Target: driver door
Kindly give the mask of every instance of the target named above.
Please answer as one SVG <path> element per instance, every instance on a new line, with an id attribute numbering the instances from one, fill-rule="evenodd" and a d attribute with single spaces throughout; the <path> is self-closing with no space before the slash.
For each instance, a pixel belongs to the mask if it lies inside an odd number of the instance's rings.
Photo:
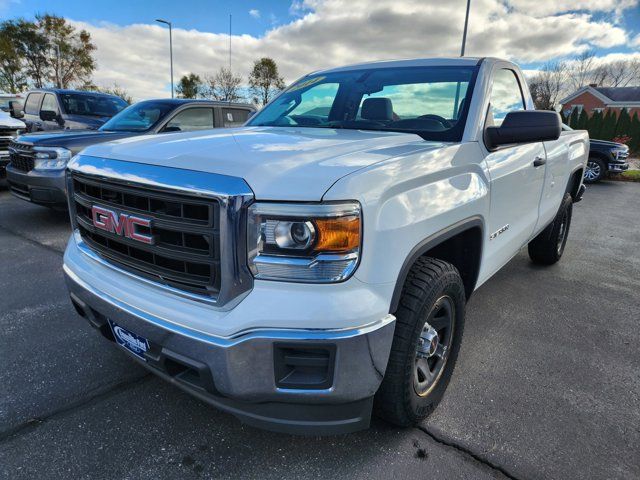
<path id="1" fill-rule="evenodd" d="M 533 233 L 537 220 L 545 173 L 545 165 L 534 166 L 535 159 L 546 159 L 546 153 L 542 142 L 529 143 L 503 146 L 487 153 L 486 160 L 491 180 L 491 205 L 486 234 L 487 272 L 490 276 L 511 259 L 523 246 L 527 244 Z M 492 88 L 485 126 L 499 126 L 508 112 L 526 109 L 524 98 L 519 78 L 513 70 L 502 68 L 494 71 Z"/>

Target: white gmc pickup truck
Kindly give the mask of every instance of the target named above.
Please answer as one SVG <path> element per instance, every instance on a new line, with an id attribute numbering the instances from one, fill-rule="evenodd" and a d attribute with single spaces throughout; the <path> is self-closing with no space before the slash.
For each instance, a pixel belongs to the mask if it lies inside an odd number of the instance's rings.
<path id="1" fill-rule="evenodd" d="M 549 265 L 559 261 L 566 244 L 574 202 L 580 199 L 589 146 L 586 131 L 563 131 L 556 112 L 535 111 L 522 72 L 511 62 L 490 58 L 404 60 L 354 65 L 310 74 L 292 85 L 241 128 L 142 137 L 89 147 L 69 162 L 67 180 L 73 232 L 64 257 L 64 270 L 72 301 L 79 314 L 157 375 L 253 426 L 294 433 L 331 434 L 367 428 L 372 412 L 402 427 L 421 421 L 436 407 L 448 385 L 461 344 L 467 299 L 526 245 L 533 263 Z"/>

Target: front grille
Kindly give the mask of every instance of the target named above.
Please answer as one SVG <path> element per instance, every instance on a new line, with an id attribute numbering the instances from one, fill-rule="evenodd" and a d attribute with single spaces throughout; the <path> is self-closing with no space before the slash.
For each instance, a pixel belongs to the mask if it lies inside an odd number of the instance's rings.
<path id="1" fill-rule="evenodd" d="M 216 296 L 220 290 L 220 206 L 217 201 L 138 186 L 125 185 L 74 173 L 72 179 L 73 202 L 78 230 L 87 245 L 109 262 L 134 273 L 178 289 L 209 296 Z M 91 210 L 95 205 L 120 213 L 151 219 L 151 228 L 143 234 L 153 236 L 154 244 L 149 245 L 94 227 Z"/>
<path id="2" fill-rule="evenodd" d="M 4 127 L 0 127 L 0 151 L 6 151 L 12 141 L 17 135 L 18 129 Z"/>
<path id="3" fill-rule="evenodd" d="M 34 166 L 34 153 L 32 145 L 18 142 L 11 141 L 8 147 L 10 159 L 12 167 L 18 170 L 26 172 L 33 170 Z"/>

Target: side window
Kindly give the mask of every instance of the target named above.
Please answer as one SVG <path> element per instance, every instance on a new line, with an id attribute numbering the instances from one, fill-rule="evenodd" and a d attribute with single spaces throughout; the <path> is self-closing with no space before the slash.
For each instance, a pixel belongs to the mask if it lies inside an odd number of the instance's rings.
<path id="1" fill-rule="evenodd" d="M 58 106 L 57 101 L 54 95 L 50 94 L 45 94 L 40 110 L 43 111 L 52 111 L 58 113 Z"/>
<path id="2" fill-rule="evenodd" d="M 524 101 L 519 83 L 515 74 L 512 70 L 506 69 L 502 69 L 497 71 L 494 77 L 490 101 L 491 105 L 489 115 L 487 119 L 487 126 L 500 126 L 505 117 L 508 112 L 525 109 Z"/>
<path id="3" fill-rule="evenodd" d="M 214 128 L 214 117 L 212 108 L 189 108 L 179 113 L 172 118 L 165 127 L 165 130 L 172 131 L 189 131 L 210 129 Z"/>
<path id="4" fill-rule="evenodd" d="M 25 114 L 38 115 L 39 113 L 39 107 L 40 101 L 42 94 L 38 93 L 32 93 L 27 96 L 24 110 Z"/>
<path id="5" fill-rule="evenodd" d="M 249 111 L 244 109 L 222 108 L 222 113 L 223 123 L 224 127 L 231 127 L 242 126 L 247 120 L 249 115 Z"/>

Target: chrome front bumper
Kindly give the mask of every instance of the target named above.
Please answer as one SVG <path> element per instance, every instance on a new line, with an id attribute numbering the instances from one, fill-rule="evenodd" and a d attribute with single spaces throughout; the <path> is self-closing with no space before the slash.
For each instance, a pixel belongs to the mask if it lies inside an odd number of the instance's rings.
<path id="1" fill-rule="evenodd" d="M 608 166 L 608 172 L 611 173 L 621 173 L 629 169 L 629 164 L 627 163 L 609 163 Z"/>
<path id="2" fill-rule="evenodd" d="M 65 265 L 65 277 L 75 309 L 106 337 L 114 340 L 107 319 L 149 340 L 150 348 L 143 361 L 135 358 L 151 371 L 208 403 L 234 415 L 246 423 L 262 428 L 295 434 L 332 434 L 345 433 L 367 428 L 370 420 L 373 398 L 384 375 L 393 337 L 395 317 L 388 315 L 376 322 L 357 328 L 337 330 L 258 329 L 230 337 L 216 337 L 173 325 L 107 296 L 91 287 Z M 296 354 L 306 351 L 329 352 L 326 371 L 319 371 L 317 361 L 312 356 L 296 360 Z M 298 382 L 282 383 L 283 362 L 299 363 Z M 326 374 L 326 382 L 314 383 L 313 379 L 318 379 L 318 372 Z M 298 367 L 283 370 L 285 377 Z"/>

